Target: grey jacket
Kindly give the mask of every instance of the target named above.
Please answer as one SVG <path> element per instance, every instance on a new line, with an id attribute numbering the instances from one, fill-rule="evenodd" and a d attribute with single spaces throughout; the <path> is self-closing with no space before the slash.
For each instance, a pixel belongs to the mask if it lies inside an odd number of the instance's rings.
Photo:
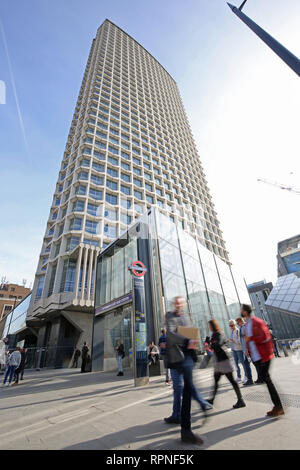
<path id="1" fill-rule="evenodd" d="M 19 366 L 21 362 L 21 353 L 18 351 L 14 351 L 10 356 L 8 362 L 9 365 L 12 366 L 19 367 Z"/>
<path id="2" fill-rule="evenodd" d="M 185 337 L 177 333 L 177 328 L 180 326 L 191 326 L 191 322 L 187 314 L 177 316 L 175 311 L 171 312 L 167 312 L 166 317 L 166 327 L 167 331 L 166 336 L 166 353 L 168 366 L 172 368 L 172 364 L 178 364 L 184 360 L 184 349 L 187 347 L 189 340 Z"/>

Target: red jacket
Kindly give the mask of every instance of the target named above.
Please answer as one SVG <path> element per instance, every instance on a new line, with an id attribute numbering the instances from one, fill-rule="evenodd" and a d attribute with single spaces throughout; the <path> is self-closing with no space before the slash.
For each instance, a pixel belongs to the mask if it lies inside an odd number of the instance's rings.
<path id="1" fill-rule="evenodd" d="M 274 357 L 274 349 L 271 334 L 265 322 L 261 319 L 252 315 L 252 335 L 249 339 L 250 341 L 254 341 L 259 353 L 261 357 L 261 362 L 266 362 L 270 360 Z"/>

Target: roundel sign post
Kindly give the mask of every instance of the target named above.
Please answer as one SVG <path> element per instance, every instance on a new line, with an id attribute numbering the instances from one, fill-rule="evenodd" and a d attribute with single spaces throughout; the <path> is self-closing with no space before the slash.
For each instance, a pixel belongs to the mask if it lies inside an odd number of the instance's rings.
<path id="1" fill-rule="evenodd" d="M 132 275 L 133 320 L 132 323 L 133 351 L 134 375 L 134 380 L 135 386 L 141 386 L 149 383 L 149 374 L 147 354 L 147 333 L 146 312 L 144 278 L 147 269 L 143 262 L 137 260 L 128 268 Z"/>

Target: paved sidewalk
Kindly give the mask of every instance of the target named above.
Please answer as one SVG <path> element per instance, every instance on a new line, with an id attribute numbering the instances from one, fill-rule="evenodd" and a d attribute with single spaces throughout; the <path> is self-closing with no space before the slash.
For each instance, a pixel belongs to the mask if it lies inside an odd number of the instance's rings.
<path id="1" fill-rule="evenodd" d="M 17 386 L 0 388 L 0 449 L 133 449 L 178 450 L 191 449 L 195 450 L 195 446 L 182 445 L 180 441 L 180 427 L 167 425 L 163 422 L 163 418 L 170 415 L 172 404 L 172 387 L 165 386 L 163 377 L 153 377 L 148 387 L 135 388 L 131 377 L 127 371 L 124 377 L 116 377 L 115 373 L 91 373 L 81 374 L 79 369 L 58 370 L 26 371 L 24 381 Z M 271 372 L 286 407 L 286 415 L 279 419 L 266 418 L 265 414 L 272 406 L 265 385 L 247 387 L 242 390 L 247 407 L 233 411 L 232 406 L 236 401 L 234 393 L 225 378 L 221 379 L 220 389 L 215 402 L 215 406 L 205 424 L 198 405 L 193 402 L 193 429 L 203 437 L 204 441 L 203 449 L 300 449 L 300 364 L 293 364 L 290 358 L 274 359 L 273 367 Z M 212 369 L 195 370 L 195 381 L 203 396 L 209 398 L 212 381 Z"/>

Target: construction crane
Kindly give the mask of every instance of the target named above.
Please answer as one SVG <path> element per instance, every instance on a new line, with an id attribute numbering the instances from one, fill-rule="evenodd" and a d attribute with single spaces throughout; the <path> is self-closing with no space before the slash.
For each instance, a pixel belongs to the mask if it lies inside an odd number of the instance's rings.
<path id="1" fill-rule="evenodd" d="M 277 187 L 281 189 L 286 190 L 293 193 L 300 195 L 300 190 L 297 189 L 291 186 L 279 183 L 275 181 L 271 181 L 266 179 L 257 179 L 257 181 Z"/>

